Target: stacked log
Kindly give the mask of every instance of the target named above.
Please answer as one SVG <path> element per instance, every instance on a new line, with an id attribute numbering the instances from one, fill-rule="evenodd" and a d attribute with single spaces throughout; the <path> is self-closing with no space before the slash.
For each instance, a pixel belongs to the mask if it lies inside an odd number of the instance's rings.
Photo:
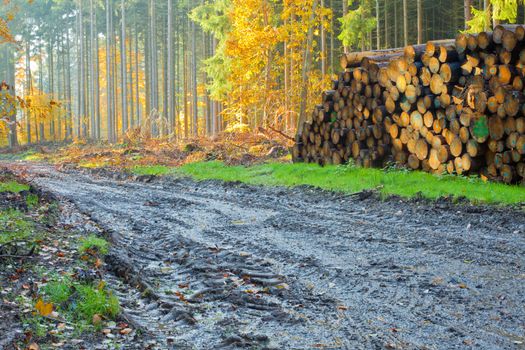
<path id="1" fill-rule="evenodd" d="M 353 158 L 358 166 L 381 166 L 392 160 L 407 167 L 434 173 L 481 174 L 491 179 L 508 183 L 525 182 L 525 100 L 523 94 L 525 83 L 525 28 L 521 26 L 497 26 L 492 33 L 461 34 L 454 40 L 443 40 L 397 49 L 356 53 L 342 56 L 341 63 L 344 70 L 333 85 L 333 90 L 323 93 L 323 104 L 316 107 L 312 115 L 301 128 L 293 153 L 294 160 L 326 164 L 340 164 Z"/>

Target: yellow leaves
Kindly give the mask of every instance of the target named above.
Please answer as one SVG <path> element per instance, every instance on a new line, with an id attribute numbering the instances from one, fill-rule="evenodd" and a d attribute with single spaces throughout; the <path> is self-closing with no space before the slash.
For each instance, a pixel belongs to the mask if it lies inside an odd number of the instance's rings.
<path id="1" fill-rule="evenodd" d="M 53 304 L 51 303 L 46 303 L 40 298 L 35 305 L 35 309 L 36 309 L 38 314 L 45 317 L 49 316 L 53 311 Z"/>
<path id="2" fill-rule="evenodd" d="M 14 38 L 11 33 L 9 28 L 8 27 L 6 20 L 0 17 L 0 43 L 5 42 L 14 42 Z"/>

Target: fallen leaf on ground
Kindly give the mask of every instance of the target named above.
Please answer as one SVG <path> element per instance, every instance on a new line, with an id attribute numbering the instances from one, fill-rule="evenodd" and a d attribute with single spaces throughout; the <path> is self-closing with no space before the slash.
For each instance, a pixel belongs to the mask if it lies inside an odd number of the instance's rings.
<path id="1" fill-rule="evenodd" d="M 125 328 L 121 330 L 120 333 L 120 334 L 125 335 L 126 335 L 132 332 L 132 329 L 130 328 Z"/>
<path id="2" fill-rule="evenodd" d="M 35 307 L 38 312 L 41 316 L 48 316 L 52 313 L 53 309 L 53 304 L 51 303 L 46 303 L 40 298 L 35 305 Z"/>

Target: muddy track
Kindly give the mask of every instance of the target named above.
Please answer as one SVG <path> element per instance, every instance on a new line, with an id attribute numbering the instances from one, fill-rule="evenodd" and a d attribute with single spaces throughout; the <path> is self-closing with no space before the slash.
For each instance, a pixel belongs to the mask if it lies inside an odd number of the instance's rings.
<path id="1" fill-rule="evenodd" d="M 379 200 L 373 195 L 346 196 L 305 188 L 290 190 L 187 180 L 156 180 L 150 183 L 116 180 L 104 175 L 89 174 L 73 170 L 60 171 L 45 165 L 2 163 L 38 186 L 72 203 L 110 234 L 115 247 L 107 261 L 116 274 L 115 283 L 127 316 L 142 327 L 165 348 L 211 349 L 243 347 L 247 348 L 308 349 L 323 347 L 349 349 L 525 349 L 525 213 L 519 210 L 451 204 L 445 201 L 432 204 L 425 201 Z"/>

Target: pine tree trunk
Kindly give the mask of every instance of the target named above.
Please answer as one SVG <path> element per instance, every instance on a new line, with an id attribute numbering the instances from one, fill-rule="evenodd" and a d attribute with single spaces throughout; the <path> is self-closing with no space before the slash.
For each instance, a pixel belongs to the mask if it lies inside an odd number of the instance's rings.
<path id="1" fill-rule="evenodd" d="M 43 77 L 43 61 L 42 59 L 43 55 L 42 48 L 42 44 L 40 44 L 39 47 L 39 60 L 38 58 L 39 66 L 39 72 L 38 70 L 39 76 L 39 95 L 42 95 L 44 90 Z M 43 119 L 41 114 L 40 117 L 39 129 L 40 141 L 42 142 L 46 140 L 45 135 L 44 124 Z"/>
<path id="2" fill-rule="evenodd" d="M 464 0 L 464 10 L 465 26 L 465 30 L 468 30 L 469 28 L 468 24 L 467 22 L 471 20 L 472 16 L 471 17 L 471 12 L 472 0 Z"/>
<path id="3" fill-rule="evenodd" d="M 94 72 L 94 86 L 95 96 L 94 100 L 95 112 L 95 133 L 96 139 L 101 139 L 101 124 L 100 101 L 100 69 L 99 52 L 99 48 L 98 31 L 95 31 L 95 47 L 94 59 L 95 63 Z M 97 26 L 97 20 L 96 11 L 94 11 L 93 21 L 95 30 L 96 30 Z"/>
<path id="4" fill-rule="evenodd" d="M 418 30 L 417 28 L 418 36 L 418 44 L 422 44 L 424 39 L 423 38 L 423 17 L 422 0 L 417 0 L 417 22 Z"/>
<path id="5" fill-rule="evenodd" d="M 107 137 L 110 144 L 115 142 L 114 134 L 113 115 L 113 109 L 112 102 L 113 104 L 112 91 L 112 76 L 111 71 L 112 69 L 111 56 L 112 58 L 111 41 L 112 32 L 111 27 L 111 19 L 110 21 L 111 11 L 110 0 L 106 0 L 106 77 L 107 117 Z"/>
<path id="6" fill-rule="evenodd" d="M 6 61 L 7 73 L 6 73 L 8 84 L 10 87 L 10 92 L 9 92 L 12 96 L 16 96 L 16 89 L 15 82 L 16 84 L 15 73 L 15 62 L 11 48 L 7 46 L 6 51 Z M 11 116 L 9 120 L 10 124 L 8 141 L 11 148 L 18 146 L 17 128 L 16 119 L 16 114 Z"/>
<path id="7" fill-rule="evenodd" d="M 25 64 L 26 62 L 26 68 L 25 70 L 26 74 L 25 78 L 26 82 L 26 94 L 25 92 L 26 99 L 31 93 L 31 80 L 30 55 L 30 43 L 28 39 L 26 43 L 25 53 L 26 59 Z M 26 123 L 26 140 L 27 144 L 31 144 L 32 140 L 31 135 L 31 113 L 29 109 L 26 109 L 25 115 Z"/>
<path id="8" fill-rule="evenodd" d="M 321 42 L 321 71 L 323 78 L 326 74 L 326 35 L 323 23 L 324 18 L 322 16 L 320 22 Z M 324 9 L 324 0 L 320 0 L 321 2 L 321 8 Z"/>
<path id="9" fill-rule="evenodd" d="M 167 87 L 167 101 L 166 105 L 168 125 L 168 133 L 172 138 L 174 135 L 174 127 L 175 123 L 173 107 L 173 95 L 174 93 L 172 89 L 174 80 L 173 73 L 173 15 L 172 0 L 168 0 L 167 23 L 167 78 L 168 82 Z"/>
<path id="10" fill-rule="evenodd" d="M 303 127 L 302 126 L 306 118 L 307 97 L 308 93 L 307 74 L 309 70 L 310 66 L 310 52 L 312 47 L 313 37 L 313 26 L 310 26 L 308 30 L 307 36 L 307 40 L 303 58 L 303 64 L 301 77 L 302 79 L 302 87 L 300 104 L 300 108 L 299 121 L 297 127 L 297 134 L 299 138 L 301 136 Z M 311 11 L 309 23 L 312 23 L 315 17 L 315 13 L 318 5 L 318 0 L 314 0 Z"/>
<path id="11" fill-rule="evenodd" d="M 384 17 L 385 29 L 384 34 L 385 44 L 385 48 L 389 48 L 389 43 L 390 43 L 389 39 L 388 22 L 388 17 L 391 15 L 387 9 L 387 1 L 389 0 L 385 0 L 384 3 Z"/>
<path id="12" fill-rule="evenodd" d="M 137 24 L 135 21 L 135 74 L 136 78 L 135 81 L 135 86 L 136 94 L 135 92 L 136 99 L 135 104 L 136 102 L 137 124 L 140 128 L 142 125 L 142 121 L 141 106 L 139 90 L 139 82 L 140 78 L 139 69 L 139 50 L 138 31 Z"/>
<path id="13" fill-rule="evenodd" d="M 48 67 L 49 94 L 51 99 L 55 99 L 54 83 L 54 57 L 53 40 L 50 36 L 48 43 L 47 52 L 48 50 L 48 61 L 47 59 Z M 50 136 L 52 140 L 56 140 L 55 119 L 55 114 L 54 108 L 51 112 Z"/>
<path id="14" fill-rule="evenodd" d="M 128 119 L 127 96 L 127 70 L 126 47 L 126 20 L 125 11 L 124 0 L 121 0 L 121 33 L 120 37 L 121 45 L 120 53 L 121 67 L 121 102 L 122 106 L 121 115 L 121 119 L 122 135 L 126 134 L 128 130 Z"/>
<path id="15" fill-rule="evenodd" d="M 191 54 L 192 60 L 191 64 L 192 78 L 192 133 L 194 137 L 198 136 L 198 106 L 197 83 L 197 74 L 196 41 L 196 29 L 195 22 L 191 20 L 192 44 Z"/>
<path id="16" fill-rule="evenodd" d="M 376 0 L 376 43 L 376 48 L 378 51 L 381 47 L 380 22 L 380 13 L 379 0 Z"/>
<path id="17" fill-rule="evenodd" d="M 347 16 L 346 15 L 348 12 L 348 2 L 347 0 L 344 0 L 342 1 L 343 5 L 343 16 Z M 347 46 L 344 46 L 344 53 L 348 53 L 349 51 Z M 385 0 L 385 4 L 386 2 L 388 0 Z"/>
<path id="18" fill-rule="evenodd" d="M 158 137 L 158 114 L 159 110 L 158 99 L 158 68 L 157 64 L 156 21 L 156 13 L 155 2 L 154 0 L 150 0 L 150 66 L 151 66 L 150 70 L 151 76 L 150 80 L 151 86 L 151 90 L 150 88 L 152 106 L 151 107 L 153 113 L 149 112 L 153 116 L 153 120 L 151 120 L 152 126 L 151 132 L 153 137 Z"/>
<path id="19" fill-rule="evenodd" d="M 403 0 L 403 16 L 404 40 L 404 46 L 408 46 L 409 41 L 408 38 L 408 6 L 407 1 L 409 0 Z"/>
<path id="20" fill-rule="evenodd" d="M 95 45 L 95 28 L 94 15 L 93 0 L 90 0 L 90 49 L 89 54 L 90 68 L 90 72 L 91 78 L 89 82 L 90 90 L 90 107 L 91 127 L 90 131 L 92 140 L 97 138 L 97 126 L 95 100 L 96 100 L 95 95 L 99 93 L 95 91 L 95 67 L 99 63 L 94 61 L 95 53 L 94 55 Z"/>

